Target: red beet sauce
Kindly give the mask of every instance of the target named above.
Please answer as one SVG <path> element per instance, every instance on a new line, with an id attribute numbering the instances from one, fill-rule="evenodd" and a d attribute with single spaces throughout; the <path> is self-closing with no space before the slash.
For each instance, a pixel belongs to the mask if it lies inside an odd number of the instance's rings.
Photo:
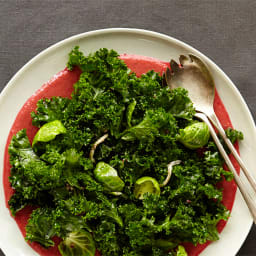
<path id="1" fill-rule="evenodd" d="M 30 113 L 35 110 L 37 101 L 42 98 L 50 98 L 54 96 L 71 97 L 71 93 L 73 90 L 73 85 L 79 78 L 81 71 L 76 67 L 72 72 L 65 69 L 57 74 L 50 81 L 45 84 L 33 95 L 28 99 L 21 109 L 16 118 L 10 131 L 7 141 L 5 151 L 4 164 L 3 181 L 6 203 L 7 208 L 8 206 L 8 201 L 14 192 L 10 185 L 8 178 L 10 175 L 10 168 L 8 150 L 8 146 L 13 135 L 17 133 L 21 129 L 26 128 L 29 139 L 32 140 L 38 128 L 32 126 L 32 121 Z M 162 74 L 168 65 L 168 63 L 148 57 L 124 54 L 120 56 L 131 70 L 138 76 L 152 69 Z M 234 181 L 229 182 L 223 181 L 220 185 L 223 189 L 223 199 L 222 203 L 231 211 L 234 201 L 237 187 Z M 224 129 L 232 126 L 229 116 L 217 92 L 216 91 L 214 103 L 214 109 Z M 56 243 L 55 247 L 48 249 L 44 248 L 35 242 L 28 244 L 37 252 L 43 256 L 55 256 L 60 255 L 57 246 L 61 240 L 57 237 L 53 239 Z M 32 207 L 26 207 L 26 208 L 18 212 L 15 218 L 15 220 L 23 236 L 25 236 L 25 228 L 28 219 L 33 209 Z M 210 242 L 208 242 L 202 245 L 194 246 L 190 243 L 186 243 L 185 246 L 189 256 L 197 256 L 205 249 Z M 222 220 L 217 224 L 218 231 L 221 232 L 227 222 Z M 231 160 L 239 174 L 239 166 L 233 157 L 231 155 Z M 239 150 L 237 143 L 234 147 Z M 97 251 L 96 255 L 100 255 Z"/>

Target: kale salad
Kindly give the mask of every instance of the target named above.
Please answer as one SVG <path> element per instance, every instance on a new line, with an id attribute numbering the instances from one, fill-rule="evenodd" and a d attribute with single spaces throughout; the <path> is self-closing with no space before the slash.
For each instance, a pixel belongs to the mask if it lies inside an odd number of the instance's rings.
<path id="1" fill-rule="evenodd" d="M 14 135 L 8 149 L 12 168 L 9 180 L 15 192 L 8 202 L 13 215 L 28 205 L 35 206 L 26 226 L 26 241 L 36 242 L 46 248 L 54 246 L 52 238 L 57 236 L 62 239 L 58 247 L 60 254 L 64 256 L 75 255 L 93 256 L 97 250 L 104 256 L 159 256 L 163 255 L 176 256 L 186 256 L 187 252 L 182 244 L 189 241 L 195 245 L 218 239 L 217 223 L 221 220 L 228 220 L 229 212 L 222 203 L 222 190 L 215 185 L 224 179 L 231 180 L 233 174 L 223 169 L 223 160 L 210 136 L 208 127 L 194 118 L 195 110 L 186 90 L 181 88 L 170 90 L 166 85 L 162 76 L 152 70 L 138 78 L 132 73 L 114 50 L 102 49 L 86 56 L 76 47 L 69 53 L 68 70 L 78 66 L 82 72 L 79 79 L 75 84 L 71 99 L 61 97 L 45 98 L 38 101 L 36 111 L 31 113 L 33 125 L 39 127 L 31 146 L 25 128 Z M 243 137 L 241 133 L 229 128 L 226 133 L 233 142 Z"/>

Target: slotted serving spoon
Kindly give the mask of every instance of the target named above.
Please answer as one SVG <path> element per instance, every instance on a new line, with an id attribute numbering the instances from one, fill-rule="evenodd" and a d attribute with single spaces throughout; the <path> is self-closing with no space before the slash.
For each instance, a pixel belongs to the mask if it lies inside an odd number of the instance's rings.
<path id="1" fill-rule="evenodd" d="M 227 137 L 214 111 L 213 106 L 215 91 L 215 86 L 213 78 L 205 63 L 197 56 L 191 54 L 187 56 L 181 54 L 179 58 L 180 64 L 173 60 L 171 60 L 170 65 L 171 69 L 167 69 L 165 73 L 165 79 L 168 85 L 172 89 L 179 87 L 182 87 L 188 90 L 189 96 L 192 101 L 197 112 L 195 116 L 203 121 L 208 125 L 211 134 L 215 142 L 227 165 L 234 175 L 234 178 L 251 213 L 254 221 L 256 224 L 256 207 L 255 202 L 247 191 L 245 183 L 241 180 L 228 156 L 219 140 L 211 123 L 212 122 L 225 142 L 240 166 L 242 170 L 256 194 L 256 182 L 248 170 L 231 142 Z"/>

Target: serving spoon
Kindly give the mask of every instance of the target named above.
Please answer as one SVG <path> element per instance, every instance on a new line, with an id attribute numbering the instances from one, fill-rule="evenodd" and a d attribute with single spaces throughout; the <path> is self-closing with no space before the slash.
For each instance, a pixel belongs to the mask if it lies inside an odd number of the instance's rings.
<path id="1" fill-rule="evenodd" d="M 182 87 L 188 90 L 189 97 L 192 101 L 197 112 L 195 116 L 203 121 L 208 125 L 211 134 L 215 142 L 227 165 L 234 175 L 234 178 L 243 196 L 252 215 L 254 221 L 256 224 L 256 206 L 254 201 L 246 189 L 246 186 L 237 173 L 222 145 L 219 140 L 211 123 L 212 122 L 216 128 L 237 161 L 256 194 L 256 183 L 254 179 L 243 162 L 230 140 L 228 138 L 214 111 L 213 105 L 215 93 L 215 86 L 213 78 L 206 64 L 197 56 L 190 54 L 187 56 L 181 54 L 179 58 L 180 64 L 173 60 L 171 60 L 170 65 L 171 69 L 168 68 L 165 73 L 165 79 L 168 86 L 172 89 L 179 87 Z"/>

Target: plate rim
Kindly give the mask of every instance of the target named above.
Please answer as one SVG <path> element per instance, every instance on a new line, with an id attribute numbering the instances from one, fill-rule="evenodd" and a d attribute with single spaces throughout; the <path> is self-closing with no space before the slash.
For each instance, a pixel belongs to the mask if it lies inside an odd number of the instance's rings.
<path id="1" fill-rule="evenodd" d="M 217 73 L 225 79 L 230 86 L 230 87 L 236 95 L 246 111 L 246 115 L 250 123 L 253 127 L 254 132 L 256 135 L 256 126 L 253 117 L 247 104 L 238 89 L 232 81 L 216 63 L 208 57 L 198 50 L 188 44 L 187 43 L 168 35 L 161 33 L 143 29 L 131 28 L 105 28 L 81 33 L 73 35 L 58 42 L 48 47 L 37 54 L 33 57 L 15 73 L 3 89 L 0 94 L 0 108 L 3 103 L 5 97 L 14 85 L 16 80 L 32 65 L 39 59 L 50 53 L 60 47 L 71 42 L 88 37 L 107 34 L 110 33 L 130 33 L 143 35 L 149 36 L 167 41 L 183 47 L 191 51 L 195 52 L 206 60 L 216 69 Z M 236 252 L 240 249 L 247 237 L 251 229 L 253 222 L 252 217 L 250 227 L 247 232 L 243 239 L 240 239 L 241 243 Z M 4 252 L 6 247 L 0 240 L 1 248 Z M 3 191 L 3 185 L 1 185 L 2 189 Z M 6 248 L 6 253 L 8 250 Z M 3 173 L 0 175 L 3 176 Z"/>

